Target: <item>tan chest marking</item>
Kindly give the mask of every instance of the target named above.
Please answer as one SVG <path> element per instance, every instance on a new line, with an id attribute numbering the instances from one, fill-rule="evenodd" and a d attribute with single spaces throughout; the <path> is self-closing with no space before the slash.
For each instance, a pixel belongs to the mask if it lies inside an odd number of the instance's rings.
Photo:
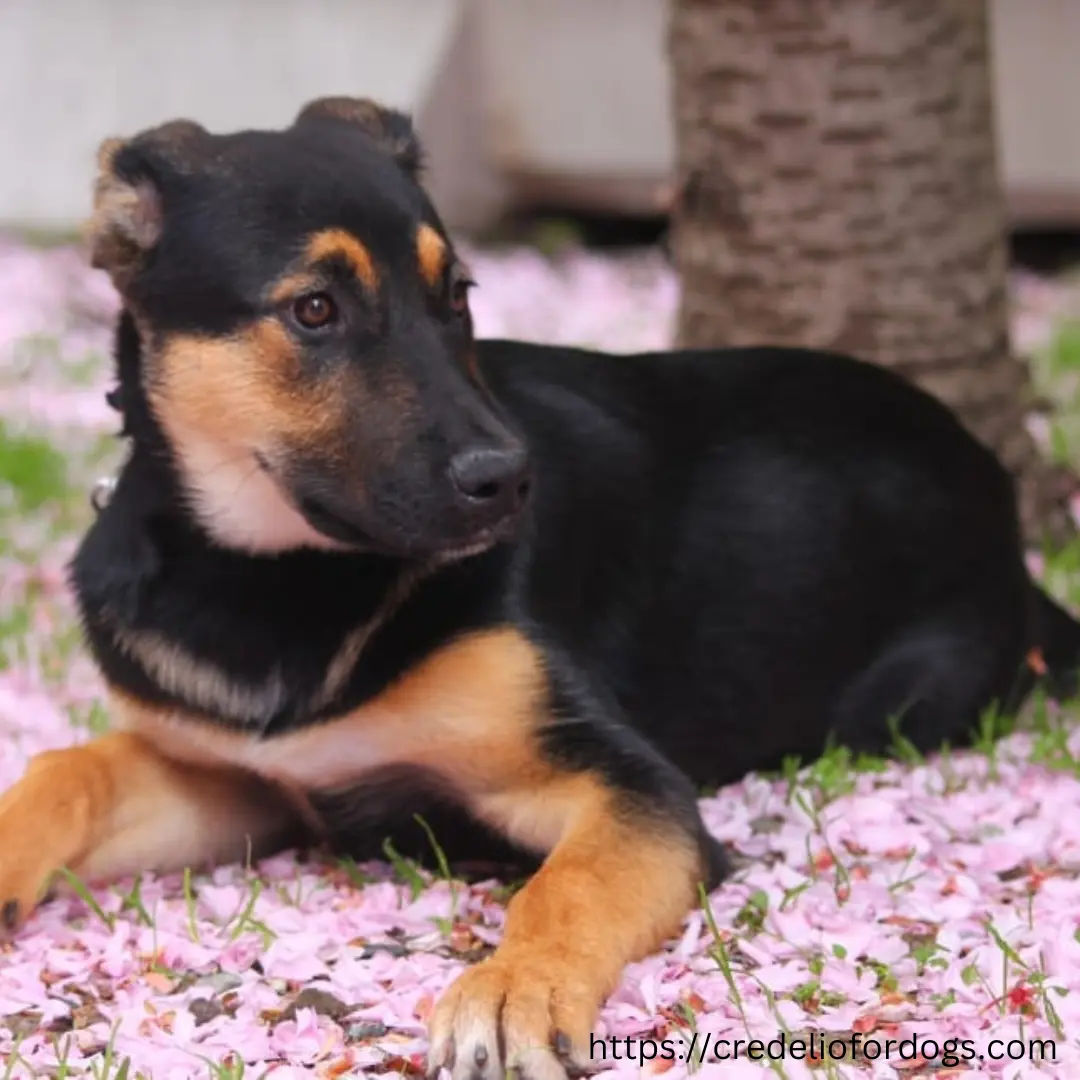
<path id="1" fill-rule="evenodd" d="M 293 793 L 340 789 L 362 782 L 367 775 L 390 766 L 413 766 L 429 770 L 445 780 L 477 813 L 503 828 L 505 822 L 530 846 L 546 848 L 561 831 L 581 797 L 578 778 L 559 776 L 539 758 L 535 733 L 543 710 L 545 679 L 538 650 L 515 629 L 501 628 L 465 636 L 429 656 L 364 706 L 338 718 L 264 740 L 219 728 L 184 713 L 159 710 L 120 692 L 113 693 L 117 724 L 145 736 L 164 754 L 193 764 L 234 766 L 249 770 Z"/>

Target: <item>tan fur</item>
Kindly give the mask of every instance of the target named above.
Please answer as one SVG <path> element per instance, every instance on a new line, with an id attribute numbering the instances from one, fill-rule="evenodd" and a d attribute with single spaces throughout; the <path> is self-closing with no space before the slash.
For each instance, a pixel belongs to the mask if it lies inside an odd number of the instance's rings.
<path id="1" fill-rule="evenodd" d="M 287 804 L 260 780 L 233 770 L 194 768 L 164 757 L 149 742 L 134 734 L 114 733 L 83 745 L 36 755 L 22 779 L 0 798 L 0 903 L 17 905 L 20 918 L 29 914 L 55 871 L 65 866 L 88 881 L 107 881 L 146 870 L 168 871 L 202 863 L 239 859 L 284 831 L 289 819 Z"/>
<path id="2" fill-rule="evenodd" d="M 114 733 L 80 747 L 37 756 L 22 779 L 0 801 L 0 904 L 14 896 L 27 911 L 52 873 L 62 865 L 89 866 L 99 875 L 121 865 L 126 873 L 142 859 L 157 868 L 157 855 L 169 862 L 204 857 L 197 830 L 209 821 L 204 854 L 225 856 L 219 844 L 253 828 L 246 787 L 261 777 L 259 807 L 264 791 L 277 790 L 279 799 L 313 825 L 313 814 L 302 793 L 348 785 L 391 765 L 425 766 L 484 807 L 484 799 L 509 787 L 524 790 L 547 774 L 538 764 L 531 734 L 538 717 L 540 674 L 536 649 L 511 628 L 473 635 L 442 649 L 360 709 L 327 723 L 268 739 L 218 726 L 183 710 L 161 709 L 114 688 L 109 695 Z M 531 824 L 524 832 L 535 838 L 552 830 Z"/>
<path id="3" fill-rule="evenodd" d="M 305 252 L 307 261 L 313 264 L 332 259 L 340 259 L 348 265 L 359 281 L 372 292 L 377 292 L 379 285 L 379 278 L 373 257 L 366 247 L 357 237 L 343 229 L 330 229 L 314 234 L 310 239 Z"/>
<path id="4" fill-rule="evenodd" d="M 228 437 L 254 443 L 268 430 L 287 430 L 292 438 L 315 442 L 338 422 L 330 409 L 335 389 L 313 379 L 303 395 L 295 392 L 302 375 L 302 361 L 298 347 L 278 319 L 266 316 L 229 338 L 177 335 L 166 339 L 151 357 L 152 369 L 149 391 L 152 401 L 172 418 L 191 427 L 202 427 L 220 439 Z"/>
<path id="5" fill-rule="evenodd" d="M 326 454 L 339 444 L 347 418 L 341 378 L 304 379 L 297 347 L 277 319 L 268 316 L 231 339 L 178 335 L 168 339 L 150 357 L 149 401 L 178 457 L 186 491 L 205 527 L 222 542 L 254 553 L 303 546 L 331 549 L 341 546 L 314 530 L 290 504 L 274 480 L 259 468 L 256 453 L 273 463 L 291 451 L 309 447 L 326 448 Z"/>
<path id="6" fill-rule="evenodd" d="M 323 280 L 316 274 L 310 271 L 295 272 L 278 279 L 271 287 L 267 289 L 265 294 L 270 303 L 277 305 L 286 303 L 298 299 L 305 294 L 320 290 L 324 285 Z"/>
<path id="7" fill-rule="evenodd" d="M 509 628 L 476 633 L 451 644 L 424 660 L 364 706 L 344 716 L 264 740 L 202 721 L 191 713 L 161 710 L 117 691 L 113 694 L 114 717 L 125 729 L 139 732 L 169 755 L 194 764 L 240 766 L 294 789 L 335 789 L 360 781 L 367 774 L 392 765 L 417 766 L 448 777 L 455 788 L 473 793 L 478 799 L 509 784 L 527 785 L 535 779 L 536 755 L 531 733 L 540 713 L 542 680 L 537 651 L 517 631 Z"/>
<path id="8" fill-rule="evenodd" d="M 445 271 L 448 254 L 447 247 L 444 241 L 430 225 L 423 223 L 417 228 L 416 239 L 417 263 L 421 276 L 432 289 L 438 287 Z"/>
<path id="9" fill-rule="evenodd" d="M 703 870 L 690 838 L 618 798 L 599 774 L 562 771 L 542 756 L 538 730 L 547 721 L 541 653 L 515 628 L 503 627 L 467 635 L 434 652 L 363 706 L 332 721 L 262 740 L 113 693 L 114 721 L 127 732 L 39 760 L 0 805 L 0 833 L 8 844 L 0 856 L 0 899 L 14 894 L 28 904 L 58 862 L 73 861 L 100 874 L 123 866 L 126 873 L 157 857 L 170 863 L 219 851 L 261 823 L 253 808 L 272 787 L 280 802 L 313 823 L 306 793 L 348 786 L 389 767 L 416 766 L 427 770 L 485 820 L 522 845 L 548 855 L 545 864 L 510 904 L 503 942 L 494 956 L 462 975 L 439 1004 L 432 1021 L 432 1062 L 443 1063 L 453 1048 L 460 1060 L 482 1044 L 494 1054 L 502 1039 L 509 1067 L 523 1066 L 535 1076 L 558 1076 L 560 1067 L 549 1046 L 556 1029 L 568 1035 L 580 1057 L 598 1009 L 628 962 L 647 953 L 672 934 L 691 905 Z M 268 785 L 255 803 L 238 782 L 254 774 Z"/>
<path id="10" fill-rule="evenodd" d="M 466 971 L 440 1000 L 431 1022 L 431 1064 L 442 1065 L 452 1053 L 459 1063 L 472 1061 L 479 1045 L 491 1055 L 504 1045 L 506 1067 L 531 1076 L 563 1076 L 562 1065 L 551 1048 L 556 1031 L 569 1038 L 571 1057 L 580 1063 L 588 1057 L 589 1035 L 604 999 L 613 991 L 626 964 L 651 952 L 677 931 L 694 898 L 702 872 L 697 853 L 684 835 L 614 805 L 612 793 L 596 778 L 586 774 L 572 780 L 560 779 L 513 798 L 511 793 L 498 797 L 499 815 L 490 819 L 524 841 L 526 834 L 553 843 L 553 850 L 543 866 L 510 903 L 502 942 L 493 957 Z"/>

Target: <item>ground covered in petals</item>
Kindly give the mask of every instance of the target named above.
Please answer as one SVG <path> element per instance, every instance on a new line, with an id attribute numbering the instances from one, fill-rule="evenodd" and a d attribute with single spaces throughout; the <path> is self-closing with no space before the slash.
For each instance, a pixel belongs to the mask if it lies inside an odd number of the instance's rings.
<path id="1" fill-rule="evenodd" d="M 977 748 L 922 760 L 899 744 L 896 761 L 853 760 L 841 750 L 778 777 L 753 777 L 702 801 L 707 824 L 737 855 L 740 871 L 693 915 L 664 952 L 628 969 L 597 1030 L 612 1075 L 655 1074 L 711 1077 L 1080 1076 L 1080 740 L 1065 712 L 1038 702 L 1020 728 L 995 741 L 991 720 Z M 360 866 L 289 855 L 258 864 L 124 882 L 108 890 L 83 887 L 45 905 L 13 942 L 0 946 L 0 1077 L 215 1078 L 423 1074 L 425 1017 L 454 975 L 496 945 L 511 883 L 467 885 L 424 876 L 405 862 Z M 88 514 L 87 491 L 117 463 L 116 417 L 107 407 L 109 325 L 116 303 L 110 287 L 75 248 L 39 249 L 0 240 L 0 790 L 16 780 L 32 753 L 90 737 L 107 725 L 97 677 L 81 650 L 63 569 Z M 553 258 L 519 248 L 472 253 L 478 332 L 628 350 L 667 344 L 677 305 L 677 280 L 657 252 L 613 257 L 570 251 Z M 1034 361 L 1042 389 L 1064 409 L 1058 418 L 1031 418 L 1052 452 L 1080 462 L 1080 285 L 1018 276 L 1013 281 L 1015 341 Z M 1058 596 L 1076 601 L 1080 553 L 1071 550 L 1038 567 Z M 772 1058 L 747 1059 L 749 1039 L 759 1039 Z M 739 1061 L 721 1061 L 737 1040 L 743 1040 Z"/>

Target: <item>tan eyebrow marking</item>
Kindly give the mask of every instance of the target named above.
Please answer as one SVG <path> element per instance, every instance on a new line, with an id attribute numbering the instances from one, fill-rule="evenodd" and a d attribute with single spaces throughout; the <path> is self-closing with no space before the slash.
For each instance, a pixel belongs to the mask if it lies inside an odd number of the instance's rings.
<path id="1" fill-rule="evenodd" d="M 287 275 L 275 282 L 268 295 L 272 303 L 283 303 L 320 287 L 319 279 L 304 273 Z"/>
<path id="2" fill-rule="evenodd" d="M 421 275 L 430 287 L 436 287 L 439 283 L 445 268 L 447 250 L 445 242 L 430 225 L 422 224 L 417 229 L 416 238 L 417 260 Z"/>
<path id="3" fill-rule="evenodd" d="M 311 235 L 306 252 L 306 259 L 312 263 L 331 258 L 343 259 L 361 282 L 371 290 L 377 290 L 379 282 L 374 260 L 367 248 L 352 234 L 342 229 L 327 229 Z"/>

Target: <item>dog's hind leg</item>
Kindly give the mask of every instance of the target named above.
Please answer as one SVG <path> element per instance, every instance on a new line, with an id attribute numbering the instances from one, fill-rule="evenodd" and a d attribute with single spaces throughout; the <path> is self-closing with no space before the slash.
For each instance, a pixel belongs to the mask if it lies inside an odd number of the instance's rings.
<path id="1" fill-rule="evenodd" d="M 148 870 L 171 871 L 213 860 L 238 859 L 288 831 L 291 813 L 285 800 L 262 781 L 233 769 L 216 769 L 179 763 L 162 756 L 149 742 L 135 734 L 117 732 L 78 746 L 41 753 L 32 759 L 23 777 L 0 797 L 0 933 L 14 931 L 37 905 L 55 872 L 65 867 L 86 881 L 113 879 Z"/>
<path id="2" fill-rule="evenodd" d="M 967 743 L 978 729 L 983 714 L 990 708 L 1005 716 L 1014 712 L 1032 686 L 1032 672 L 1024 666 L 1025 647 L 1022 635 L 984 616 L 967 615 L 938 618 L 912 627 L 885 649 L 848 684 L 837 702 L 830 727 L 835 742 L 856 752 L 885 753 L 894 745 L 894 723 L 903 737 L 924 753 L 940 750 L 946 742 L 955 747 Z"/>

